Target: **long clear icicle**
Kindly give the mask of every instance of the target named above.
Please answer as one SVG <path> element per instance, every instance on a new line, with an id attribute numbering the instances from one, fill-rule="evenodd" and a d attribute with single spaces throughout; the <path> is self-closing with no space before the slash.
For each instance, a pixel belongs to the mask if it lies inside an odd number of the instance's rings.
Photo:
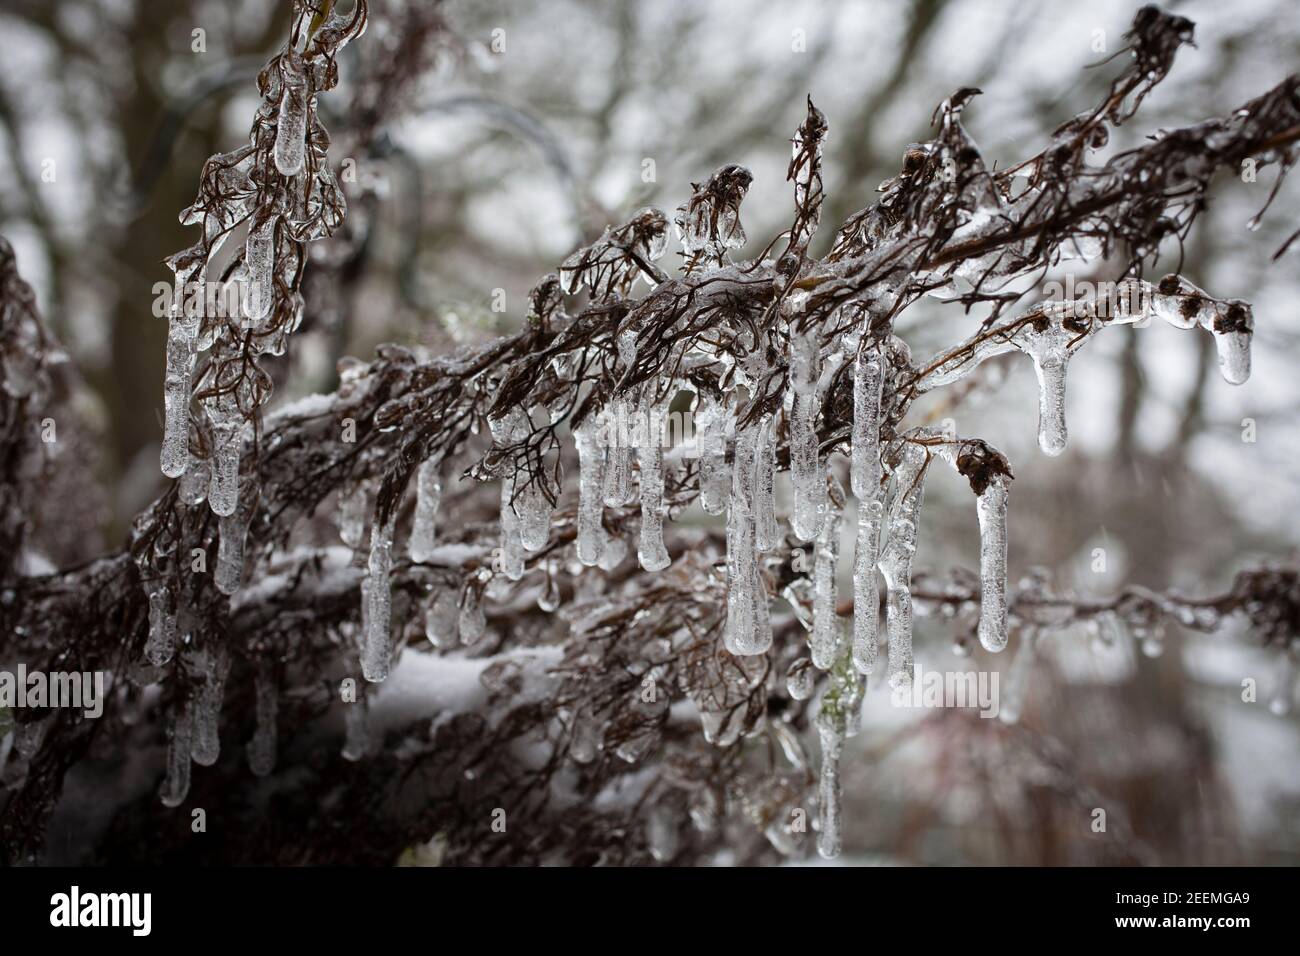
<path id="1" fill-rule="evenodd" d="M 631 478 L 633 449 L 628 441 L 628 424 L 631 413 L 628 400 L 619 399 L 610 404 L 612 418 L 606 431 L 608 438 L 608 454 L 603 485 L 603 501 L 606 506 L 615 508 L 625 506 L 633 500 L 634 492 Z"/>
<path id="2" fill-rule="evenodd" d="M 245 546 L 249 527 L 256 506 L 258 493 L 254 482 L 244 479 L 235 510 L 232 514 L 220 516 L 218 522 L 219 539 L 217 561 L 214 573 L 214 582 L 218 590 L 227 595 L 234 594 L 241 586 L 245 562 Z"/>
<path id="3" fill-rule="evenodd" d="M 771 416 L 765 416 L 756 427 L 758 432 L 756 452 L 754 485 L 755 531 L 756 546 L 759 551 L 769 551 L 777 547 L 781 538 L 775 510 L 774 481 L 777 468 L 776 459 L 776 443 Z"/>
<path id="4" fill-rule="evenodd" d="M 189 412 L 191 397 L 192 377 L 197 355 L 196 342 L 199 320 L 199 315 L 190 315 L 184 300 L 184 285 L 190 273 L 177 273 L 175 298 L 171 311 L 166 349 L 164 408 L 164 436 L 160 456 L 161 471 L 169 477 L 180 477 L 190 466 L 189 441 Z"/>
<path id="5" fill-rule="evenodd" d="M 875 670 L 878 652 L 879 587 L 877 567 L 884 511 L 882 491 L 877 483 L 871 496 L 859 500 L 857 518 L 858 522 L 854 563 L 854 606 L 852 656 L 854 665 L 859 673 L 869 675 Z"/>
<path id="6" fill-rule="evenodd" d="M 662 428 L 667 409 L 661 406 L 652 406 L 649 410 L 649 428 L 639 451 L 640 467 L 641 520 L 638 555 L 642 569 L 653 572 L 666 568 L 672 562 L 663 539 L 664 497 L 664 456 Z"/>
<path id="7" fill-rule="evenodd" d="M 604 549 L 605 533 L 602 525 L 603 505 L 603 487 L 605 463 L 605 449 L 599 444 L 598 427 L 591 417 L 576 429 L 575 437 L 579 456 L 579 500 L 577 518 L 577 555 L 584 566 L 596 566 L 599 562 Z"/>
<path id="8" fill-rule="evenodd" d="M 839 722 L 832 717 L 825 717 L 817 720 L 821 752 L 821 760 L 819 782 L 819 815 L 818 852 L 823 858 L 830 859 L 838 857 L 841 851 L 841 814 L 842 788 L 840 768 L 844 732 Z"/>
<path id="9" fill-rule="evenodd" d="M 422 462 L 417 472 L 416 487 L 416 502 L 411 534 L 408 543 L 408 555 L 413 562 L 422 563 L 430 559 L 436 544 L 437 518 L 442 494 L 441 457 L 432 457 Z"/>
<path id="10" fill-rule="evenodd" d="M 372 525 L 371 547 L 369 556 L 367 586 L 363 594 L 366 605 L 365 629 L 361 658 L 362 677 L 371 682 L 380 682 L 388 676 L 392 647 L 390 625 L 392 596 L 391 591 L 392 548 L 396 508 L 382 524 L 377 518 Z"/>
<path id="11" fill-rule="evenodd" d="M 305 153 L 308 115 L 307 92 L 307 80 L 301 55 L 291 50 L 281 61 L 283 90 L 279 108 L 274 149 L 274 161 L 277 169 L 283 176 L 295 176 L 303 169 Z"/>
<path id="12" fill-rule="evenodd" d="M 146 660 L 153 666 L 162 666 L 169 662 L 174 654 L 178 633 L 177 614 L 170 609 L 170 589 L 164 586 L 152 586 L 147 589 L 149 608 L 149 628 L 145 651 Z"/>
<path id="13" fill-rule="evenodd" d="M 815 545 L 813 576 L 813 629 L 811 639 L 811 655 L 814 665 L 821 670 L 829 670 L 838 660 L 842 647 L 842 634 L 836 612 L 837 598 L 836 582 L 843 496 L 837 482 L 830 495 L 831 506 Z"/>
<path id="14" fill-rule="evenodd" d="M 757 432 L 755 427 L 737 430 L 733 459 L 732 490 L 727 519 L 727 571 L 728 593 L 727 616 L 724 640 L 728 651 L 739 656 L 762 654 L 771 646 L 772 636 L 766 589 L 760 575 L 755 544 L 754 485 Z"/>
<path id="15" fill-rule="evenodd" d="M 224 393 L 207 405 L 213 433 L 213 459 L 211 468 L 208 498 L 211 510 L 220 517 L 233 514 L 238 504 L 240 459 L 242 450 L 242 419 L 234 394 Z"/>
<path id="16" fill-rule="evenodd" d="M 981 645 L 990 652 L 1000 652 L 1007 644 L 1007 514 L 1008 488 L 1006 479 L 999 475 L 992 479 L 977 499 L 977 513 L 981 536 L 981 613 L 978 630 Z"/>
<path id="17" fill-rule="evenodd" d="M 708 514 L 719 515 L 726 509 L 731 483 L 726 461 L 726 445 L 729 420 L 729 408 L 702 392 L 697 398 L 695 414 L 699 459 L 699 483 L 701 508 Z"/>
<path id="18" fill-rule="evenodd" d="M 858 354 L 854 368 L 854 415 L 851 438 L 851 486 L 853 494 L 860 501 L 867 501 L 877 496 L 882 471 L 881 466 L 879 442 L 883 379 L 883 357 L 877 351 L 863 351 Z"/>
<path id="19" fill-rule="evenodd" d="M 792 529 L 798 538 L 806 541 L 815 539 L 821 530 L 827 509 L 825 470 L 820 458 L 816 431 L 817 393 L 821 359 L 815 334 L 792 334 L 790 349 L 789 407 L 791 478 L 793 493 Z"/>
<path id="20" fill-rule="evenodd" d="M 890 686 L 897 692 L 911 687 L 913 677 L 911 569 L 917 542 L 919 518 L 923 499 L 925 473 L 928 461 L 925 451 L 913 443 L 904 443 L 903 459 L 894 475 L 894 491 L 890 508 L 886 542 L 879 563 L 887 588 L 887 625 Z"/>

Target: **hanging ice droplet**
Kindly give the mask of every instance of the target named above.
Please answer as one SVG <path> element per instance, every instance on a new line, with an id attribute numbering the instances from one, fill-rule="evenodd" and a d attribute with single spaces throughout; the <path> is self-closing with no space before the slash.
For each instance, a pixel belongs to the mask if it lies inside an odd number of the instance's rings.
<path id="1" fill-rule="evenodd" d="M 304 163 L 308 117 L 307 94 L 307 80 L 300 55 L 294 51 L 290 51 L 281 59 L 282 95 L 279 107 L 274 152 L 274 159 L 277 170 L 284 176 L 295 176 L 302 170 Z"/>
<path id="2" fill-rule="evenodd" d="M 981 645 L 990 652 L 999 652 L 1005 647 L 1007 640 L 1007 515 L 1008 487 L 1004 477 L 998 476 L 992 479 L 977 499 L 977 513 L 981 536 L 981 613 L 978 632 Z"/>
<path id="3" fill-rule="evenodd" d="M 363 677 L 372 682 L 382 681 L 388 676 L 392 647 L 390 625 L 392 595 L 391 590 L 392 548 L 396 509 L 381 523 L 377 516 L 373 523 L 368 569 L 367 587 L 363 598 L 366 602 L 366 614 L 361 666 Z"/>
<path id="4" fill-rule="evenodd" d="M 813 663 L 818 669 L 829 670 L 839 658 L 842 644 L 842 634 L 836 612 L 837 598 L 836 586 L 841 516 L 838 504 L 843 498 L 832 494 L 833 505 L 824 521 L 815 546 L 813 576 L 813 629 L 810 643 Z"/>
<path id="5" fill-rule="evenodd" d="M 577 518 L 577 555 L 584 566 L 594 566 L 599 563 L 605 540 L 605 534 L 602 526 L 605 450 L 599 443 L 599 431 L 595 422 L 589 419 L 576 428 L 575 436 L 579 457 L 579 500 Z"/>
<path id="6" fill-rule="evenodd" d="M 259 664 L 255 676 L 255 727 L 254 734 L 247 747 L 247 754 L 250 770 L 256 777 L 268 776 L 274 768 L 276 757 L 278 697 L 274 673 L 271 663 L 264 661 Z"/>
<path id="7" fill-rule="evenodd" d="M 854 415 L 851 439 L 851 485 L 854 496 L 862 502 L 876 497 L 881 477 L 881 467 L 879 442 L 883 379 L 883 358 L 877 351 L 863 351 L 857 357 L 854 369 Z"/>
<path id="8" fill-rule="evenodd" d="M 186 702 L 173 705 L 168 735 L 166 774 L 160 793 L 162 803 L 168 807 L 177 807 L 185 800 L 190 786 L 191 766 L 191 748 L 193 717 L 190 703 Z"/>
<path id="9" fill-rule="evenodd" d="M 663 533 L 663 519 L 666 509 L 664 503 L 664 453 L 658 424 L 663 420 L 666 409 L 655 407 L 650 410 L 652 427 L 640 449 L 641 522 L 638 555 L 641 567 L 653 573 L 669 566 L 671 559 L 664 542 Z"/>
<path id="10" fill-rule="evenodd" d="M 884 509 L 878 482 L 872 497 L 858 501 L 858 527 L 855 548 L 854 573 L 854 606 L 852 656 L 854 665 L 859 673 L 869 675 L 875 670 L 878 653 L 879 586 L 877 568 Z"/>
<path id="11" fill-rule="evenodd" d="M 1224 379 L 1230 384 L 1238 385 L 1243 384 L 1249 379 L 1251 368 L 1251 348 L 1252 332 L 1248 330 L 1242 331 L 1215 331 L 1213 333 L 1220 371 Z"/>
<path id="12" fill-rule="evenodd" d="M 558 576 L 552 562 L 547 565 L 544 570 L 545 576 L 543 587 L 537 598 L 538 608 L 545 613 L 551 613 L 558 609 L 561 602 L 561 595 Z"/>
<path id="13" fill-rule="evenodd" d="M 549 539 L 551 516 L 550 504 L 538 484 L 534 483 L 522 489 L 516 501 L 516 505 L 520 513 L 520 541 L 523 548 L 531 552 L 538 551 L 545 547 Z"/>
<path id="14" fill-rule="evenodd" d="M 416 491 L 416 502 L 411 533 L 408 543 L 408 554 L 414 563 L 423 563 L 431 558 L 436 542 L 436 527 L 442 492 L 441 458 L 433 457 L 422 462 L 417 472 Z"/>
<path id="15" fill-rule="evenodd" d="M 805 657 L 800 657 L 791 663 L 786 673 L 787 689 L 792 699 L 800 701 L 810 699 L 815 688 L 817 672 L 810 659 Z"/>

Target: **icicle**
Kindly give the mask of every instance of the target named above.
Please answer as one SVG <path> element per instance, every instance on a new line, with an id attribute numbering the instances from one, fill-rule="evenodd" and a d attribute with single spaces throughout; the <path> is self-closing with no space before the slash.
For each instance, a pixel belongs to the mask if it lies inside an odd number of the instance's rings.
<path id="1" fill-rule="evenodd" d="M 762 654 L 770 647 L 772 638 L 766 590 L 759 571 L 755 547 L 754 468 L 757 431 L 753 427 L 737 431 L 733 461 L 732 490 L 727 522 L 727 569 L 728 595 L 727 616 L 724 640 L 728 651 L 739 656 Z"/>
<path id="2" fill-rule="evenodd" d="M 247 754 L 250 770 L 255 776 L 262 777 L 269 775 L 274 767 L 276 759 L 278 698 L 274 672 L 270 662 L 264 661 L 259 663 L 255 676 L 255 727 L 254 734 L 247 747 Z"/>
<path id="3" fill-rule="evenodd" d="M 841 805 L 842 789 L 840 765 L 844 732 L 834 718 L 824 719 L 819 718 L 817 722 L 821 751 L 821 761 L 819 787 L 820 824 L 818 838 L 818 852 L 824 859 L 833 859 L 839 856 L 841 851 Z"/>
<path id="4" fill-rule="evenodd" d="M 289 51 L 281 61 L 282 94 L 279 109 L 274 150 L 274 161 L 277 169 L 283 176 L 295 176 L 303 169 L 305 154 L 308 116 L 307 93 L 307 81 L 301 56 L 295 51 Z"/>
<path id="5" fill-rule="evenodd" d="M 512 501 L 515 495 L 515 485 L 513 477 L 505 477 L 501 483 L 500 540 L 499 545 L 503 572 L 508 579 L 516 581 L 521 579 L 525 570 L 520 518 Z"/>
<path id="6" fill-rule="evenodd" d="M 699 482 L 701 507 L 707 514 L 720 515 L 725 510 L 731 484 L 726 461 L 726 446 L 729 410 L 707 394 L 700 393 L 696 402 L 696 431 L 699 455 Z"/>
<path id="7" fill-rule="evenodd" d="M 925 472 L 928 462 L 925 451 L 913 443 L 906 443 L 903 449 L 903 460 L 894 476 L 894 496 L 890 507 L 887 540 L 878 563 L 887 585 L 887 623 L 889 662 L 889 684 L 897 692 L 911 687 L 913 674 L 911 568 L 916 548 L 919 518 L 923 497 Z"/>
<path id="8" fill-rule="evenodd" d="M 190 705 L 193 723 L 191 753 L 194 762 L 202 766 L 213 766 L 220 756 L 219 721 L 224 695 L 224 687 L 229 668 L 229 658 L 223 648 L 215 647 L 196 655 L 202 678 L 202 682 L 195 692 Z"/>
<path id="9" fill-rule="evenodd" d="M 486 620 L 481 601 L 481 593 L 477 587 L 469 586 L 465 591 L 461 604 L 458 625 L 459 636 L 461 643 L 467 646 L 473 645 L 483 636 L 486 626 Z"/>
<path id="10" fill-rule="evenodd" d="M 1038 439 L 1041 450 L 1051 456 L 1058 456 L 1065 450 L 1068 434 L 1065 417 L 1067 358 L 1063 352 L 1053 352 L 1042 356 L 1034 355 L 1034 368 L 1039 384 L 1039 420 Z"/>
<path id="11" fill-rule="evenodd" d="M 161 452 L 161 470 L 166 476 L 175 478 L 183 474 L 189 466 L 189 412 L 194 354 L 194 332 L 172 317 L 166 347 L 164 435 Z"/>
<path id="12" fill-rule="evenodd" d="M 871 495 L 858 503 L 858 528 L 855 546 L 853 639 L 852 650 L 853 663 L 859 673 L 869 675 L 874 671 L 878 652 L 879 589 L 877 567 L 884 510 L 878 479 Z"/>
<path id="13" fill-rule="evenodd" d="M 227 595 L 234 594 L 241 585 L 244 569 L 244 552 L 248 529 L 257 504 L 258 492 L 254 481 L 247 479 L 241 482 L 242 487 L 234 513 L 218 517 L 219 540 L 217 561 L 214 573 L 214 582 L 218 590 Z"/>
<path id="14" fill-rule="evenodd" d="M 667 409 L 656 406 L 650 410 L 650 427 L 640 448 L 641 522 L 638 555 L 642 569 L 652 572 L 668 567 L 671 561 L 663 539 L 663 518 L 666 510 L 663 499 L 664 491 L 664 451 L 660 429 Z"/>
<path id="15" fill-rule="evenodd" d="M 370 739 L 368 713 L 369 707 L 368 697 L 361 696 L 354 702 L 344 704 L 345 738 L 341 756 L 350 762 L 357 762 L 364 758 L 370 750 Z"/>
<path id="16" fill-rule="evenodd" d="M 977 512 L 981 536 L 981 613 L 978 631 L 981 644 L 989 652 L 999 652 L 1005 647 L 1007 640 L 1007 512 L 1008 490 L 1006 478 L 995 475 L 977 499 Z"/>
<path id="17" fill-rule="evenodd" d="M 815 546 L 813 577 L 813 629 L 810 644 L 813 663 L 818 669 L 829 670 L 841 656 L 842 634 L 836 612 L 837 599 L 836 584 L 843 492 L 835 481 L 830 497 L 832 503 L 829 513 L 824 521 Z"/>
<path id="18" fill-rule="evenodd" d="M 863 351 L 858 354 L 854 369 L 854 415 L 851 439 L 851 485 L 854 496 L 861 502 L 876 498 L 881 477 L 879 439 L 883 381 L 883 357 L 876 351 Z"/>
<path id="19" fill-rule="evenodd" d="M 190 785 L 191 763 L 191 745 L 193 718 L 190 703 L 186 703 L 173 707 L 168 734 L 168 741 L 166 774 L 160 793 L 162 803 L 169 808 L 179 806 L 186 798 Z"/>
<path id="20" fill-rule="evenodd" d="M 628 441 L 627 426 L 629 415 L 628 403 L 621 399 L 613 403 L 612 412 L 613 419 L 607 428 L 608 446 L 608 457 L 604 476 L 603 499 L 605 505 L 614 508 L 626 506 L 633 500 L 634 493 L 631 480 L 632 447 Z"/>
<path id="21" fill-rule="evenodd" d="M 602 526 L 603 486 L 605 463 L 605 451 L 598 443 L 598 433 L 596 423 L 590 418 L 576 429 L 575 437 L 579 458 L 580 475 L 579 480 L 579 501 L 577 519 L 577 555 L 583 566 L 593 566 L 598 564 L 605 544 L 605 533 Z"/>
<path id="22" fill-rule="evenodd" d="M 214 447 L 208 495 L 209 504 L 213 513 L 222 516 L 233 514 L 238 504 L 240 459 L 242 448 L 242 419 L 233 393 L 224 393 L 207 406 L 212 426 Z"/>
<path id="23" fill-rule="evenodd" d="M 361 661 L 361 668 L 364 679 L 373 682 L 383 681 L 388 675 L 392 648 L 390 625 L 392 595 L 391 590 L 392 548 L 396 509 L 393 510 L 381 525 L 377 515 L 373 523 L 368 568 L 367 590 L 364 597 L 367 611 Z"/>
<path id="24" fill-rule="evenodd" d="M 164 586 L 155 586 L 147 590 L 149 605 L 149 629 L 145 652 L 146 659 L 152 666 L 162 666 L 170 661 L 174 653 L 178 631 L 177 616 L 170 608 L 170 590 Z"/>
<path id="25" fill-rule="evenodd" d="M 1021 639 L 1020 644 L 1012 661 L 1008 678 L 1008 686 L 1001 705 L 999 716 L 1004 723 L 1013 724 L 1019 722 L 1027 697 L 1036 653 L 1037 629 L 1025 625 L 1021 630 Z"/>
<path id="26" fill-rule="evenodd" d="M 250 229 L 245 242 L 244 269 L 246 292 L 242 297 L 241 306 L 245 327 L 253 327 L 272 313 L 274 301 L 275 234 L 277 217 L 271 216 Z"/>
<path id="27" fill-rule="evenodd" d="M 1220 371 L 1224 379 L 1230 384 L 1238 385 L 1243 384 L 1249 379 L 1251 368 L 1251 348 L 1252 332 L 1248 329 L 1244 330 L 1220 331 L 1216 329 L 1212 331 L 1216 347 Z"/>
<path id="28" fill-rule="evenodd" d="M 422 462 L 417 473 L 415 509 L 411 534 L 408 544 L 408 553 L 412 562 L 423 563 L 431 557 L 436 541 L 436 527 L 442 492 L 441 457 L 432 457 Z"/>
<path id="29" fill-rule="evenodd" d="M 776 445 L 771 416 L 765 416 L 756 427 L 758 432 L 756 449 L 754 502 L 756 527 L 755 531 L 756 549 L 765 552 L 777 547 L 781 539 L 775 511 L 774 482 L 776 471 Z"/>
<path id="30" fill-rule="evenodd" d="M 792 333 L 790 351 L 789 410 L 791 473 L 794 499 L 791 523 L 795 535 L 805 541 L 815 539 L 821 530 L 827 509 L 825 468 L 819 457 L 819 445 L 816 432 L 817 390 L 821 360 L 815 333 L 800 335 Z"/>

